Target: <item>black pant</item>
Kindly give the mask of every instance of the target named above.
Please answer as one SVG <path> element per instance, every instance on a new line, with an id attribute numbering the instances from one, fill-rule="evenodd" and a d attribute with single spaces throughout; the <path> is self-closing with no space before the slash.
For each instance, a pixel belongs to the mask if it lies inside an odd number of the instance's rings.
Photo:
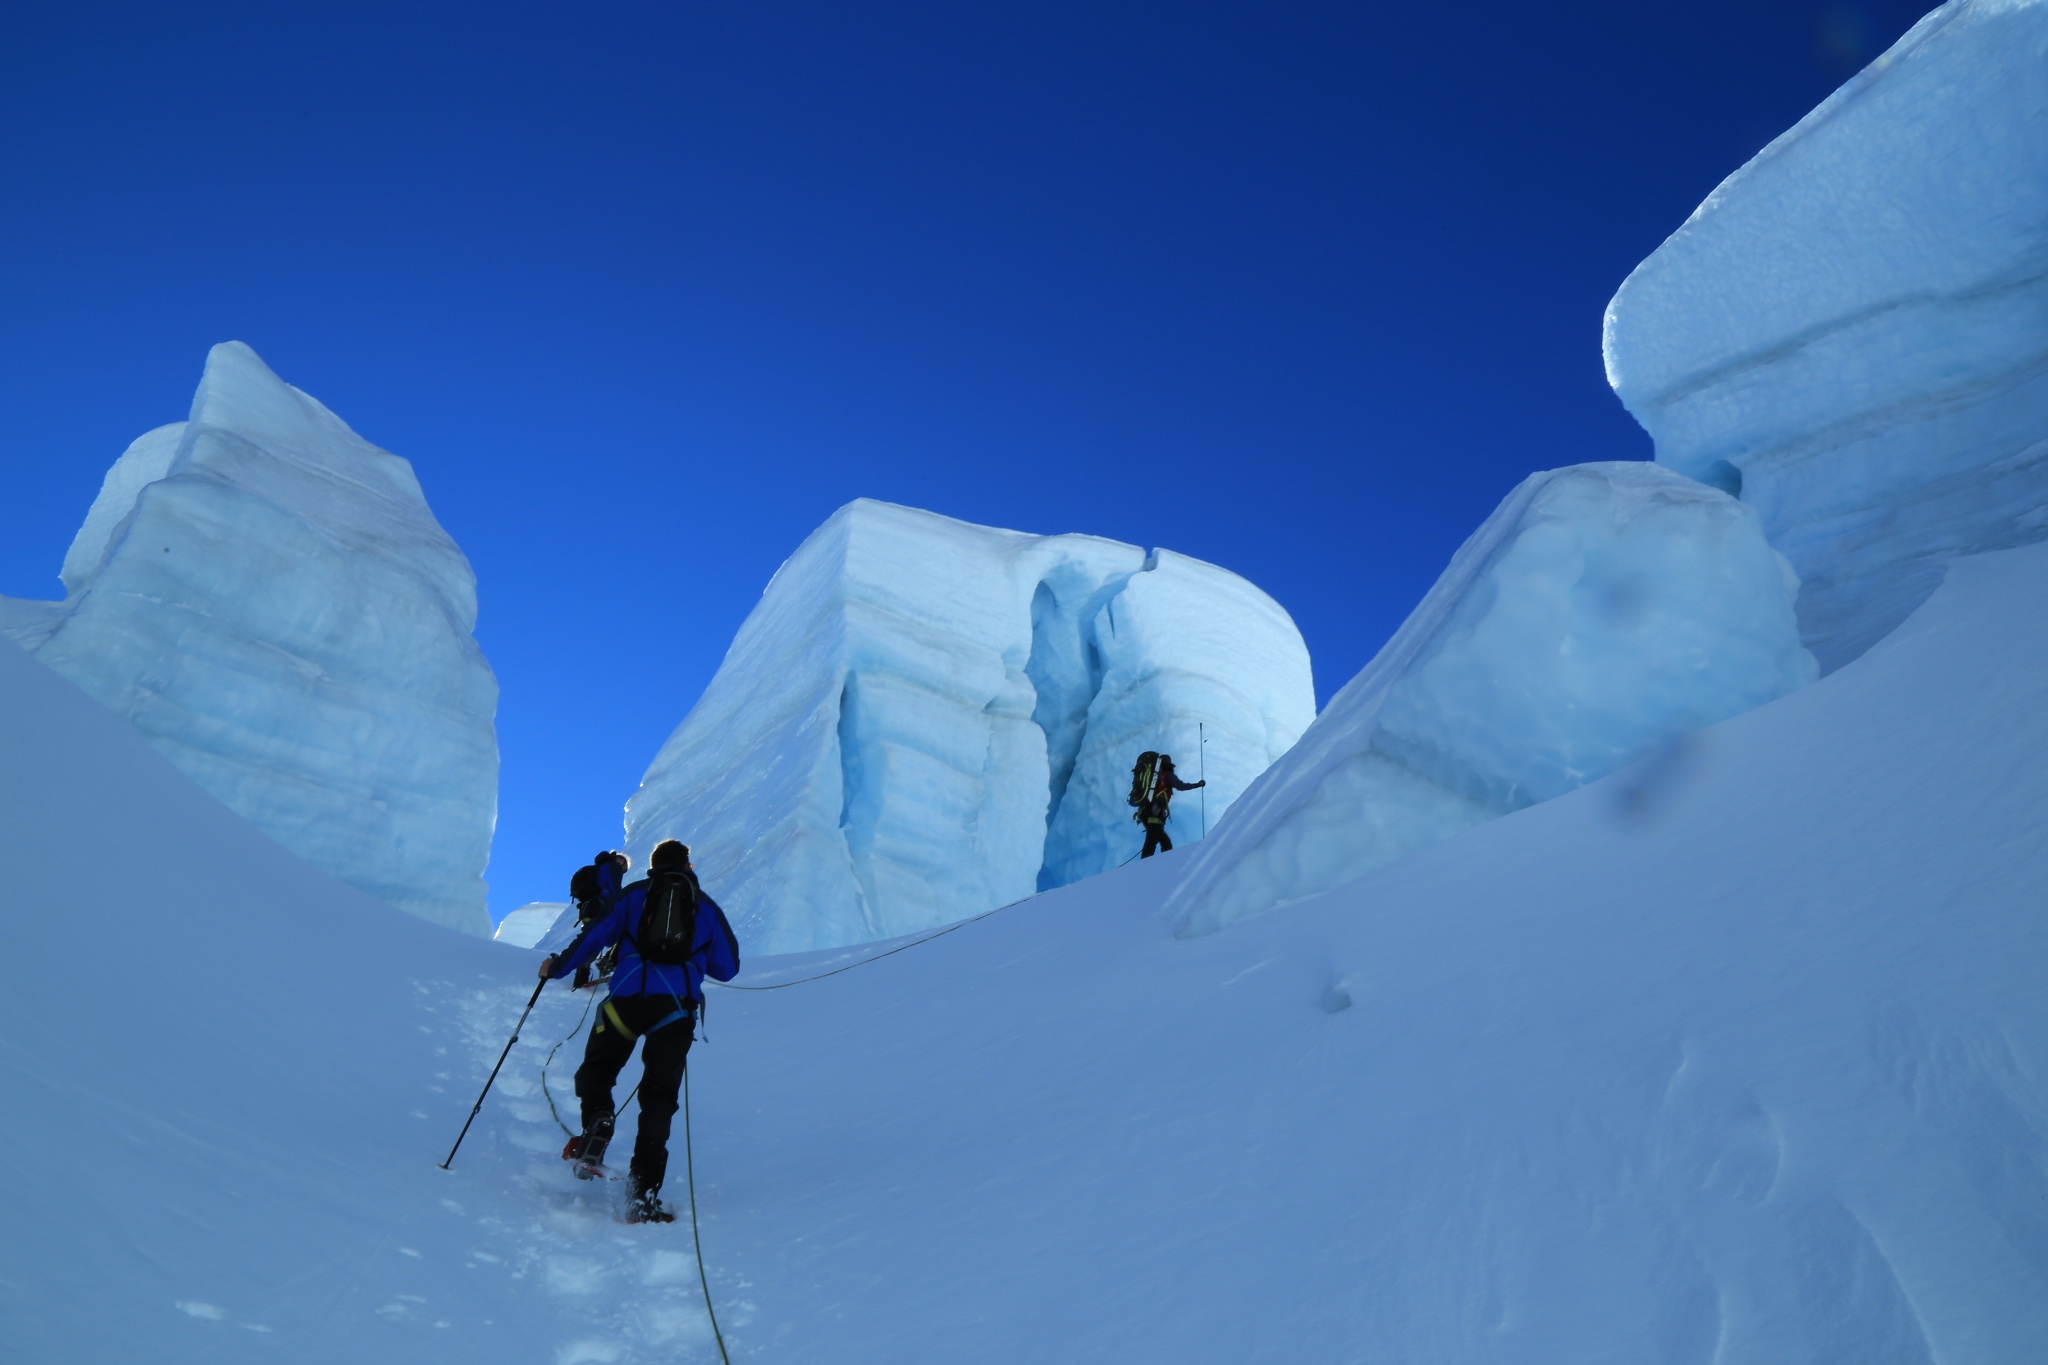
<path id="1" fill-rule="evenodd" d="M 1157 851 L 1172 851 L 1173 845 L 1165 830 L 1163 823 L 1149 823 L 1145 824 L 1146 836 L 1140 857 L 1150 857 Z"/>
<path id="2" fill-rule="evenodd" d="M 612 1098 L 613 1085 L 641 1035 L 688 1004 L 666 995 L 612 997 L 599 1007 L 575 1081 L 585 1133 L 608 1130 L 614 1113 Z M 664 1180 L 667 1161 L 667 1142 L 694 1030 L 692 1016 L 686 1016 L 645 1034 L 644 1071 L 638 1094 L 640 1113 L 630 1167 L 635 1193 L 658 1191 Z"/>

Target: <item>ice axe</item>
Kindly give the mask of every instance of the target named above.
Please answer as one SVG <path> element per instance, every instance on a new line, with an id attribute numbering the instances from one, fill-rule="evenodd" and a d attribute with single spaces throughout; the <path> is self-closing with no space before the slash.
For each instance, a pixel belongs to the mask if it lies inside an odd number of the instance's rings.
<path id="1" fill-rule="evenodd" d="M 456 1153 L 470 1128 L 512 1047 L 519 1041 L 520 1031 L 547 983 L 545 978 L 537 983 L 534 991 L 514 1028 L 512 1035 L 491 1073 L 471 1112 L 447 1157 L 440 1165 L 441 1169 L 448 1170 Z"/>

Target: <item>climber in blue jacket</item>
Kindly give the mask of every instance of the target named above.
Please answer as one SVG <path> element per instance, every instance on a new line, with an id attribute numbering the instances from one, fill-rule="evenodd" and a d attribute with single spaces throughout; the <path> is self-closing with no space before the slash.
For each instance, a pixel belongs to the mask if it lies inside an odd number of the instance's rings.
<path id="1" fill-rule="evenodd" d="M 588 926 L 560 955 L 549 955 L 540 965 L 541 979 L 558 979 L 595 959 L 604 949 L 617 945 L 608 998 L 601 1004 L 575 1079 L 583 1130 L 562 1151 L 583 1179 L 604 1175 L 602 1162 L 614 1129 L 613 1087 L 636 1042 L 645 1038 L 638 1124 L 630 1170 L 629 1222 L 670 1221 L 674 1214 L 657 1199 L 667 1165 L 667 1143 L 687 1057 L 703 1002 L 702 979 L 730 980 L 740 968 L 737 941 L 721 907 L 700 888 L 685 845 L 670 839 L 653 849 L 648 878 L 625 887 L 607 914 Z"/>

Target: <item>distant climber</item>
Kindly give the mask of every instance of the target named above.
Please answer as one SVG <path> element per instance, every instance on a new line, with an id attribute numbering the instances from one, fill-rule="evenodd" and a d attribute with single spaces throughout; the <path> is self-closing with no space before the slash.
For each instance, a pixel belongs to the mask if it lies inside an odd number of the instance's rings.
<path id="1" fill-rule="evenodd" d="M 740 964 L 732 928 L 717 903 L 701 890 L 685 845 L 670 839 L 653 849 L 648 877 L 625 888 L 609 911 L 589 927 L 559 956 L 550 955 L 539 965 L 541 979 L 557 979 L 595 959 L 601 950 L 616 946 L 617 962 L 575 1080 L 584 1131 L 564 1148 L 563 1158 L 574 1162 L 580 1178 L 603 1176 L 603 1159 L 614 1129 L 613 1085 L 638 1040 L 645 1039 L 638 1125 L 630 1169 L 629 1222 L 673 1221 L 674 1213 L 657 1199 L 667 1166 L 667 1143 L 683 1073 L 703 1000 L 702 979 L 731 980 Z"/>
<path id="2" fill-rule="evenodd" d="M 623 893 L 622 884 L 624 875 L 630 868 L 630 858 L 622 852 L 606 850 L 596 855 L 591 864 L 578 869 L 572 876 L 569 891 L 578 916 L 579 933 L 584 932 L 608 913 Z M 616 947 L 606 949 L 593 962 L 576 968 L 572 988 L 581 989 L 608 979 L 614 965 Z"/>
<path id="3" fill-rule="evenodd" d="M 1148 751 L 1141 755 L 1134 769 L 1131 803 L 1137 807 L 1133 818 L 1144 827 L 1146 834 L 1140 858 L 1149 858 L 1157 851 L 1171 851 L 1174 845 L 1165 830 L 1173 792 L 1199 789 L 1207 784 L 1205 780 L 1190 784 L 1178 780 L 1171 755 Z"/>

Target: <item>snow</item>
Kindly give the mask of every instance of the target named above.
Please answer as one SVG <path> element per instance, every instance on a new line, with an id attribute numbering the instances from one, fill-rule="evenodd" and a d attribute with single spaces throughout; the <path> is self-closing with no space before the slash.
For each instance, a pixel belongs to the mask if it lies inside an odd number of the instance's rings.
<path id="1" fill-rule="evenodd" d="M 2048 4 L 2041 0 L 1955 0 L 1927 16 L 1886 54 L 1725 181 L 1623 285 L 1607 310 L 1605 346 L 1610 382 L 1655 440 L 1659 462 L 1742 494 L 1805 583 L 1799 612 L 1807 641 L 1828 670 L 1856 657 L 1927 597 L 1950 556 L 2035 541 L 2048 533 L 2048 98 Z"/>
<path id="2" fill-rule="evenodd" d="M 514 909 L 500 921 L 493 935 L 495 941 L 523 948 L 533 948 L 549 936 L 571 906 L 566 902 L 532 902 Z M 575 916 L 569 915 L 571 922 L 575 923 Z"/>
<path id="3" fill-rule="evenodd" d="M 1685 762 L 1627 771 L 1473 829 L 1291 908 L 1196 939 L 1175 939 L 1163 898 L 1195 860 L 1179 852 L 1051 892 L 883 958 L 891 944 L 764 962 L 750 949 L 746 986 L 856 967 L 774 992 L 718 991 L 691 1068 L 693 1152 L 709 1283 L 734 1360 L 1641 1362 L 1887 1360 L 1989 1365 L 2048 1359 L 2048 932 L 2039 911 L 2048 829 L 2048 547 L 1965 558 L 1903 628 L 1827 679 L 1696 735 Z M 106 712 L 17 650 L 0 647 L 0 905 L 17 969 L 0 1001 L 1 1142 L 19 1157 L 0 1169 L 0 1357 L 29 1361 L 713 1361 L 687 1225 L 627 1229 L 565 1173 L 539 1070 L 588 1001 L 550 986 L 450 1172 L 436 1169 L 530 992 L 535 954 L 442 931 L 351 890 L 257 836 Z M 548 1072 L 558 1097 L 581 1041 L 568 1042 Z"/>
<path id="4" fill-rule="evenodd" d="M 475 581 L 467 561 L 432 516 L 410 464 L 365 442 L 310 396 L 284 383 L 243 343 L 214 346 L 187 421 L 155 429 L 133 443 L 109 472 L 63 563 L 63 603 L 0 602 L 0 630 L 132 724 L 182 772 L 285 847 L 358 888 L 426 918 L 488 936 L 483 877 L 496 811 L 495 679 L 474 639 Z"/>
<path id="5" fill-rule="evenodd" d="M 1529 476 L 1467 542 L 1391 641 L 1334 699 L 1296 747 L 1255 783 L 1216 834 L 1192 858 L 1189 876 L 1170 904 L 1180 931 L 1193 935 L 1328 889 L 1477 824 L 1575 789 L 1709 725 L 1812 682 L 1817 666 L 1799 642 L 1793 607 L 1798 581 L 1764 539 L 1754 511 L 1726 495 L 1653 465 L 1621 462 L 1575 466 Z"/>
<path id="6" fill-rule="evenodd" d="M 1243 578 L 1184 556 L 1082 535 L 1037 536 L 982 527 L 910 508 L 861 499 L 837 511 L 778 571 L 703 696 L 663 747 L 627 806 L 627 848 L 641 866 L 658 840 L 680 838 L 755 951 L 793 952 L 885 938 L 953 921 L 1115 867 L 1136 853 L 1142 838 L 1126 803 L 1133 761 L 1145 748 L 1176 753 L 1188 778 L 1207 765 L 1206 814 L 1212 822 L 1308 725 L 1315 711 L 1308 653 L 1288 614 Z M 1177 841 L 1200 839 L 1204 801 L 1183 797 L 1168 828 Z"/>

